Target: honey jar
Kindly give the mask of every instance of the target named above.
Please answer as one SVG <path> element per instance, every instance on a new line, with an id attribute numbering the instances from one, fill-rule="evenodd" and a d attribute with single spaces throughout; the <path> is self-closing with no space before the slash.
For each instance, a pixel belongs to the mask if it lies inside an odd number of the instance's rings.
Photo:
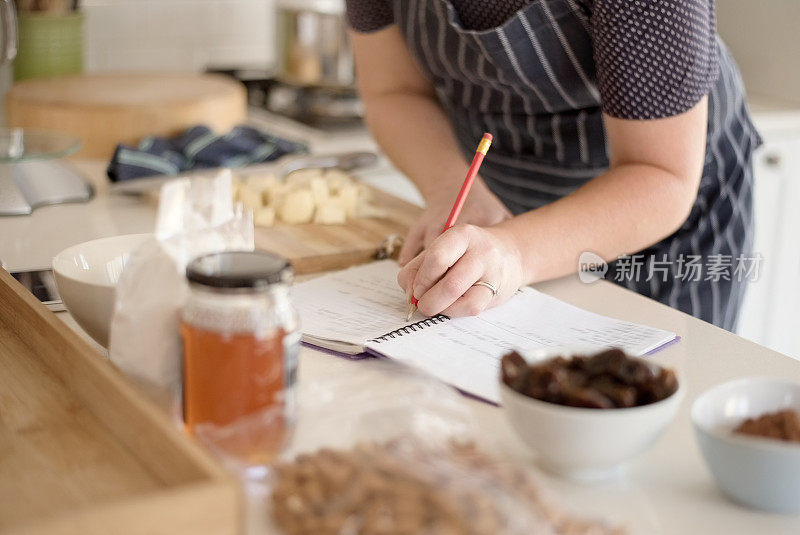
<path id="1" fill-rule="evenodd" d="M 186 272 L 191 292 L 182 312 L 181 331 L 183 342 L 183 414 L 187 431 L 196 432 L 199 426 L 216 428 L 235 427 L 236 431 L 227 435 L 228 439 L 224 447 L 255 462 L 275 454 L 290 431 L 294 414 L 294 389 L 300 337 L 297 314 L 289 299 L 288 290 L 292 277 L 292 271 L 287 259 L 266 252 L 223 252 L 202 256 L 189 263 Z"/>

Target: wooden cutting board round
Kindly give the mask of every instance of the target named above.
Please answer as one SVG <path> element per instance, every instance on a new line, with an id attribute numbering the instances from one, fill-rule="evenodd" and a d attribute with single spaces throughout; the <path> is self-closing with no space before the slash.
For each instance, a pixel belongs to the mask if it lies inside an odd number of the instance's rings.
<path id="1" fill-rule="evenodd" d="M 14 85 L 6 97 L 7 124 L 12 127 L 23 127 L 62 132 L 78 137 L 84 142 L 79 156 L 109 159 L 118 143 L 134 144 L 147 135 L 171 136 L 197 124 L 204 124 L 219 132 L 224 132 L 246 120 L 246 94 L 243 85 L 229 78 L 217 75 L 182 73 L 97 73 L 25 80 Z"/>

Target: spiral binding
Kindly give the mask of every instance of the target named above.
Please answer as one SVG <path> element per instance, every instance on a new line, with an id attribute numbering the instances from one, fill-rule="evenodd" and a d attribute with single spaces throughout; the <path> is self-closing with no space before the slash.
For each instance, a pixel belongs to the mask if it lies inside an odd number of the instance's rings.
<path id="1" fill-rule="evenodd" d="M 391 339 L 398 338 L 411 333 L 419 331 L 423 329 L 449 320 L 449 317 L 441 314 L 408 325 L 376 338 L 371 341 L 378 343 L 385 342 Z"/>

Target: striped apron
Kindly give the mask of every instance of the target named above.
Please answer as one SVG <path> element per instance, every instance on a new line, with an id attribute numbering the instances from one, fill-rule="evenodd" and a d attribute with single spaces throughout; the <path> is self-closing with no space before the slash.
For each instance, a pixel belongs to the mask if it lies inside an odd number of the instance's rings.
<path id="1" fill-rule="evenodd" d="M 609 160 L 586 11 L 573 0 L 533 1 L 497 28 L 481 31 L 466 30 L 460 25 L 457 13 L 448 0 L 395 0 L 394 16 L 414 57 L 433 83 L 465 158 L 470 158 L 483 131 L 494 134 L 493 147 L 484 160 L 481 175 L 488 186 L 516 214 L 532 210 L 566 196 L 607 169 Z M 734 328 L 746 281 L 734 277 L 708 276 L 708 265 L 721 258 L 732 263 L 750 252 L 752 236 L 752 150 L 761 142 L 748 116 L 742 83 L 736 66 L 723 43 L 719 40 L 720 76 L 709 96 L 708 136 L 705 165 L 697 199 L 688 219 L 676 233 L 632 258 L 611 263 L 605 278 L 729 330 Z M 698 262 L 707 268 L 686 276 L 686 260 Z"/>

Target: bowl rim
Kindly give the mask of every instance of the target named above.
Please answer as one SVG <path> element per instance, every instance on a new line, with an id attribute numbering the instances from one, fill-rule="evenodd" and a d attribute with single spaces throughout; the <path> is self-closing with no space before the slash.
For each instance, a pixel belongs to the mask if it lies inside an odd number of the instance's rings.
<path id="1" fill-rule="evenodd" d="M 67 262 L 66 257 L 74 254 L 81 247 L 98 242 L 116 240 L 122 238 L 128 238 L 139 237 L 143 243 L 147 237 L 153 236 L 153 233 L 130 233 L 93 239 L 70 246 L 56 254 L 51 261 L 51 269 L 56 277 L 62 277 L 86 285 L 99 288 L 114 288 L 117 284 L 90 282 L 59 269 L 59 263 Z"/>
<path id="2" fill-rule="evenodd" d="M 771 383 L 791 386 L 800 390 L 800 382 L 782 378 L 767 376 L 746 376 L 727 381 L 716 385 L 702 392 L 693 402 L 690 411 L 691 422 L 697 433 L 702 433 L 719 440 L 755 450 L 779 451 L 800 457 L 800 444 L 793 443 L 771 438 L 739 434 L 732 431 L 725 431 L 718 426 L 706 425 L 698 421 L 697 413 L 701 402 L 706 402 L 708 397 L 718 391 L 754 383 Z"/>

